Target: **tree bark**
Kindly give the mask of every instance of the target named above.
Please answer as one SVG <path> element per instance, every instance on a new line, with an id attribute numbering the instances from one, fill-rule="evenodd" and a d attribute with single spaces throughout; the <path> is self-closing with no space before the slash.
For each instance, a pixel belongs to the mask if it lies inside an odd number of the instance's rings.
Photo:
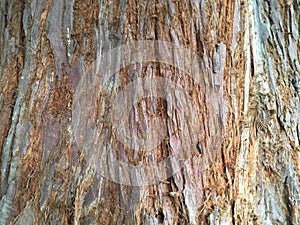
<path id="1" fill-rule="evenodd" d="M 88 0 L 82 1 L 68 0 L 36 0 L 16 1 L 1 0 L 0 11 L 0 64 L 0 134 L 1 160 L 0 224 L 222 224 L 300 224 L 300 193 L 299 186 L 300 166 L 300 106 L 299 102 L 300 80 L 298 17 L 298 6 L 296 1 L 258 0 L 211 1 L 197 0 L 134 1 Z M 147 126 L 153 124 L 153 117 L 162 117 L 167 135 L 147 154 L 143 151 L 134 151 L 135 143 L 129 146 L 119 140 L 124 121 L 118 119 L 119 125 L 108 115 L 114 106 L 116 110 L 123 109 L 112 103 L 114 98 L 137 80 L 148 81 L 146 77 L 151 77 L 150 83 L 154 85 L 150 91 L 148 86 L 138 84 L 131 96 L 141 93 L 152 95 L 139 100 L 132 108 L 129 115 L 131 135 L 147 135 Z M 175 164 L 154 173 L 144 173 L 145 178 L 131 177 L 129 171 L 117 172 L 108 165 L 101 165 L 98 161 L 110 146 L 115 150 L 111 156 L 133 167 L 166 161 L 170 156 L 180 154 L 188 139 L 192 140 L 179 171 L 175 171 Z M 154 60 L 146 60 L 130 51 L 130 63 L 122 65 L 125 56 L 121 46 L 138 47 L 136 41 L 160 44 L 154 46 L 155 57 L 171 55 L 172 65 Z M 197 60 L 185 66 L 176 46 L 190 50 Z M 156 98 L 154 93 L 165 92 L 162 80 L 176 85 L 174 93 Z M 176 109 L 193 108 L 196 112 L 182 120 Z M 184 101 L 177 95 L 179 87 L 186 91 Z M 112 70 L 116 72 L 111 76 L 100 72 Z M 155 137 L 162 138 L 158 130 Z M 149 46 L 146 54 L 153 52 Z M 188 71 L 193 71 L 194 76 L 189 76 Z M 136 140 L 128 138 L 130 143 Z M 152 180 L 152 176 L 161 178 Z M 197 140 L 192 139 L 195 133 Z"/>

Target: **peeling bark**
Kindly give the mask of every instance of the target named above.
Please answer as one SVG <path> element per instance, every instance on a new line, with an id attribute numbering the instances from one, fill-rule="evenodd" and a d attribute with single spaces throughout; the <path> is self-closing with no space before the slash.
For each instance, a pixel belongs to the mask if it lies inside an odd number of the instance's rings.
<path id="1" fill-rule="evenodd" d="M 84 1 L 34 0 L 28 1 L 0 0 L 0 130 L 1 162 L 0 224 L 245 224 L 300 224 L 299 212 L 300 208 L 299 178 L 300 174 L 299 154 L 300 130 L 300 82 L 298 4 L 294 1 L 261 0 L 207 1 L 201 0 L 179 1 L 172 0 L 158 1 L 134 1 L 88 0 Z M 164 159 L 180 150 L 178 138 L 181 124 L 176 113 L 176 106 L 185 105 L 175 94 L 162 99 L 145 98 L 133 107 L 133 132 L 138 129 L 145 130 L 154 115 L 162 117 L 167 124 L 168 136 L 147 156 L 125 147 L 117 138 L 114 130 L 106 126 L 110 122 L 107 113 L 110 109 L 112 96 L 138 78 L 155 77 L 168 79 L 186 90 L 199 116 L 199 127 L 190 127 L 184 135 L 188 138 L 193 132 L 197 132 L 198 141 L 191 147 L 188 159 L 178 173 L 155 184 L 144 186 L 127 186 L 112 182 L 99 174 L 91 165 L 90 161 L 102 154 L 102 151 L 89 154 L 84 149 L 86 145 L 97 144 L 98 136 L 108 133 L 107 143 L 118 148 L 115 157 L 131 165 L 146 164 Z M 103 56 L 109 51 L 138 40 L 165 41 L 189 49 L 199 56 L 199 67 L 197 82 L 183 71 L 170 65 L 154 62 L 141 62 L 143 56 L 136 55 L 138 60 L 119 70 L 112 65 L 111 69 L 118 73 L 111 79 L 105 74 L 99 76 L 103 65 Z M 101 127 L 98 134 L 86 130 L 81 141 L 75 138 L 74 121 L 82 127 L 89 123 Z M 176 53 L 160 50 L 162 55 L 170 54 L 178 64 Z M 119 56 L 107 60 L 108 63 L 119 63 Z M 81 115 L 88 120 L 79 120 L 74 115 Z M 79 84 L 83 91 L 75 94 Z M 163 175 L 167 172 L 167 168 L 158 172 Z M 145 93 L 148 87 L 139 86 Z M 73 101 L 83 98 L 81 104 Z M 160 88 L 158 83 L 153 92 Z"/>

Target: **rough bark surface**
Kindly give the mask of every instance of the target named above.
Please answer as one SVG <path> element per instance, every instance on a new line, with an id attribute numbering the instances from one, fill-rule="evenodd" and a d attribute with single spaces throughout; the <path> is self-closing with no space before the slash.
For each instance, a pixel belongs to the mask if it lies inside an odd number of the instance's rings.
<path id="1" fill-rule="evenodd" d="M 194 0 L 165 0 L 161 1 L 107 0 L 0 0 L 0 133 L 1 163 L 0 224 L 230 224 L 300 224 L 300 192 L 299 187 L 300 165 L 300 98 L 300 58 L 298 27 L 298 7 L 296 1 L 263 0 L 218 0 L 214 1 Z M 189 48 L 200 56 L 201 84 L 196 84 L 183 73 L 170 66 L 150 62 L 136 63 L 120 70 L 118 85 L 122 88 L 137 76 L 160 76 L 177 82 L 187 89 L 200 116 L 199 141 L 186 164 L 176 175 L 156 184 L 142 187 L 120 185 L 97 175 L 90 166 L 88 157 L 74 139 L 72 124 L 73 96 L 78 83 L 90 75 L 87 71 L 104 52 L 135 40 L 164 40 Z M 136 105 L 137 117 L 149 115 L 147 106 L 155 104 L 156 113 L 176 123 L 176 116 L 167 103 L 159 99 L 155 102 L 145 99 L 145 107 Z M 153 151 L 154 160 L 161 160 L 175 151 L 171 135 Z M 91 83 L 91 89 L 99 99 L 99 114 L 104 113 L 109 105 L 109 94 L 114 91 L 112 86 L 108 93 L 98 93 Z M 129 149 L 119 148 L 126 153 L 123 160 L 147 163 L 148 159 L 140 155 L 134 155 Z M 108 139 L 114 146 L 118 144 L 113 135 Z"/>

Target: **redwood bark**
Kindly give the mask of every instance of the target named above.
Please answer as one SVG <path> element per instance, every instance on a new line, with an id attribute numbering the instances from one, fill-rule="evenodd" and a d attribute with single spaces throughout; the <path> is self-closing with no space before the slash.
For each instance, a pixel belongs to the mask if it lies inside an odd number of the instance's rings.
<path id="1" fill-rule="evenodd" d="M 224 224 L 300 224 L 300 192 L 299 187 L 300 165 L 299 143 L 300 139 L 300 79 L 298 19 L 298 7 L 296 1 L 260 0 L 205 1 L 201 0 L 166 1 L 100 0 L 34 0 L 28 1 L 0 0 L 0 135 L 1 157 L 0 224 Z M 150 75 L 169 79 L 178 83 L 187 90 L 199 115 L 198 139 L 187 161 L 178 173 L 153 185 L 141 186 L 122 185 L 111 181 L 100 175 L 89 164 L 91 158 L 76 139 L 74 129 L 75 93 L 79 84 L 91 85 L 86 94 L 95 96 L 95 104 L 99 104 L 97 114 L 105 115 L 110 105 L 110 97 L 116 87 L 110 85 L 106 93 L 100 92 L 95 84 L 88 81 L 98 74 L 93 68 L 104 53 L 120 46 L 138 40 L 160 40 L 179 45 L 191 50 L 199 56 L 199 75 L 201 82 L 197 83 L 170 65 L 154 62 L 133 63 L 118 72 L 117 88 L 123 88 L 134 79 Z M 150 108 L 156 107 L 155 113 L 176 124 L 176 113 L 168 108 L 168 103 L 161 99 L 143 99 L 146 109 L 137 104 L 134 109 L 141 118 L 151 117 Z M 151 154 L 156 161 L 161 161 L 175 151 L 170 135 Z M 147 163 L 147 158 L 123 147 L 119 147 L 124 153 L 123 159 L 132 164 Z M 113 146 L 121 145 L 112 134 L 108 140 Z M 172 128 L 180 134 L 179 125 Z M 105 127 L 105 120 L 97 124 Z"/>

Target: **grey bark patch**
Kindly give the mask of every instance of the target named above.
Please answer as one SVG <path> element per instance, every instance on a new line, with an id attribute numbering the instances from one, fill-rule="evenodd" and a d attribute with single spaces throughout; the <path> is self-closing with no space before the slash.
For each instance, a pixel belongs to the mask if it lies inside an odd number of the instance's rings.
<path id="1" fill-rule="evenodd" d="M 16 225 L 33 225 L 35 221 L 35 215 L 33 210 L 32 209 L 32 201 L 31 203 L 30 201 L 26 203 L 26 207 L 24 209 L 19 215 L 16 219 L 15 224 Z"/>
<path id="2" fill-rule="evenodd" d="M 4 96 L 1 92 L 0 95 L 0 114 L 2 109 L 4 102 Z"/>
<path id="3" fill-rule="evenodd" d="M 63 28 L 62 21 L 64 4 L 63 4 L 59 1 L 54 1 L 53 5 L 50 11 L 47 19 L 48 23 L 48 38 L 53 49 L 55 54 L 56 68 L 56 73 L 60 79 L 61 76 L 62 64 L 67 62 L 67 57 L 66 48 L 64 44 L 64 42 L 62 38 L 63 36 L 63 31 L 62 33 Z"/>

